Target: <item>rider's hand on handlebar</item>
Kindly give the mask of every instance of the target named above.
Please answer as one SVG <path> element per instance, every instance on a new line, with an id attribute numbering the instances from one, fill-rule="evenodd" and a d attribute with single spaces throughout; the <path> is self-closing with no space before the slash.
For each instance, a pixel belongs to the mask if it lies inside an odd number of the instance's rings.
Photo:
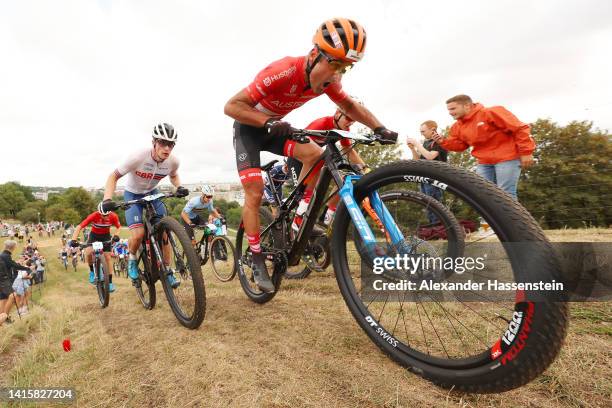
<path id="1" fill-rule="evenodd" d="M 398 133 L 390 130 L 384 127 L 385 126 L 381 126 L 374 129 L 374 133 L 377 137 L 379 142 L 384 145 L 393 144 L 397 143 Z"/>
<path id="2" fill-rule="evenodd" d="M 266 121 L 264 126 L 268 133 L 269 134 L 274 137 L 284 137 L 291 136 L 294 130 L 289 123 L 278 119 L 271 118 Z"/>
<path id="3" fill-rule="evenodd" d="M 182 186 L 178 186 L 180 187 L 177 187 L 175 194 L 176 197 L 184 197 L 188 195 L 189 195 L 189 190 L 186 188 Z"/>
<path id="4" fill-rule="evenodd" d="M 80 245 L 78 241 L 79 240 L 69 240 L 68 245 L 71 247 L 75 248 L 79 246 Z"/>
<path id="5" fill-rule="evenodd" d="M 118 242 L 120 241 L 120 237 L 117 235 L 113 235 L 112 240 L 112 242 Z"/>
<path id="6" fill-rule="evenodd" d="M 105 211 L 113 211 L 119 208 L 119 205 L 110 199 L 107 199 L 102 202 L 102 209 Z"/>

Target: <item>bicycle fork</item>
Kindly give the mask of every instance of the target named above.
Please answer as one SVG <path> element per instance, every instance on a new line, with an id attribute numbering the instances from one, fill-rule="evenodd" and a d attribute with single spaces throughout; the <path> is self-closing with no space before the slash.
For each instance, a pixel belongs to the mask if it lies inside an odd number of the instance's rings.
<path id="1" fill-rule="evenodd" d="M 396 249 L 398 253 L 410 253 L 410 247 L 406 242 L 404 237 L 389 211 L 380 198 L 378 191 L 373 191 L 364 203 L 364 208 L 372 217 L 380 229 L 384 232 L 388 243 L 392 245 Z M 382 256 L 377 251 L 378 247 L 373 233 L 364 216 L 358 204 L 354 201 L 353 186 L 353 182 L 358 180 L 363 176 L 359 175 L 346 175 L 342 188 L 339 191 L 340 196 L 346 206 L 350 216 L 359 234 L 365 245 L 366 250 L 371 257 Z"/>

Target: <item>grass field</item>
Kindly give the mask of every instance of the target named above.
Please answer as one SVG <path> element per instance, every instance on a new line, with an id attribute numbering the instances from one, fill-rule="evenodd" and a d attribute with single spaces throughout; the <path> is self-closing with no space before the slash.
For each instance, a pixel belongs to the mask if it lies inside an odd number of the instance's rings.
<path id="1" fill-rule="evenodd" d="M 340 295 L 331 268 L 301 281 L 284 281 L 277 296 L 269 304 L 257 305 L 246 299 L 237 280 L 227 283 L 216 282 L 208 265 L 204 267 L 207 295 L 206 319 L 198 331 L 189 331 L 179 325 L 169 309 L 162 290 L 158 287 L 158 306 L 150 312 L 142 308 L 132 287 L 125 278 L 116 278 L 117 289 L 107 310 L 99 308 L 94 287 L 88 284 L 85 267 L 81 264 L 77 273 L 64 271 L 56 257 L 60 239 L 40 240 L 39 245 L 49 260 L 50 272 L 41 294 L 36 289 L 30 315 L 13 323 L 0 327 L 0 386 L 75 387 L 78 407 L 232 407 L 237 406 L 262 407 L 455 407 L 574 407 L 609 406 L 612 399 L 612 306 L 608 303 L 577 303 L 572 305 L 570 331 L 560 356 L 544 374 L 523 388 L 499 395 L 463 395 L 440 389 L 393 363 L 374 346 L 353 320 Z M 612 241 L 611 230 L 551 231 L 549 235 L 554 241 Z M 63 352 L 61 341 L 71 339 L 72 352 Z"/>

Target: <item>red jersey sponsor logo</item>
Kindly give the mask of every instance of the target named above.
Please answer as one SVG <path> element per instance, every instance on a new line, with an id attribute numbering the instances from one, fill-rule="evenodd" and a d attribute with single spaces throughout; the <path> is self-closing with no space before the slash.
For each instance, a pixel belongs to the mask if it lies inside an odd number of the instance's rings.
<path id="1" fill-rule="evenodd" d="M 269 87 L 274 81 L 293 75 L 296 71 L 296 66 L 292 66 L 287 69 L 277 74 L 265 77 L 263 80 L 264 86 Z"/>

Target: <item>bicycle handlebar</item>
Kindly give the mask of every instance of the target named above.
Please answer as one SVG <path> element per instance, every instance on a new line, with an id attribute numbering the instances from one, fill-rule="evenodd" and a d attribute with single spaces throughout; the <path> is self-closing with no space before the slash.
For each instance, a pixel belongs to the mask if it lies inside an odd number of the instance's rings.
<path id="1" fill-rule="evenodd" d="M 146 202 L 150 202 L 159 199 L 164 199 L 174 197 L 181 198 L 185 195 L 179 195 L 175 193 L 158 193 L 156 194 L 148 195 L 139 199 L 132 200 L 121 202 L 110 202 L 113 204 L 113 208 L 109 210 L 116 210 L 120 208 L 125 209 L 130 206 L 136 204 L 142 204 Z"/>
<path id="2" fill-rule="evenodd" d="M 307 136 L 312 136 L 320 138 L 330 139 L 336 141 L 345 138 L 349 138 L 364 144 L 371 144 L 375 142 L 380 142 L 381 138 L 377 134 L 365 135 L 361 135 L 337 129 L 329 130 L 320 130 L 298 129 L 293 129 L 293 133 L 290 138 L 302 144 L 309 143 Z"/>
<path id="3" fill-rule="evenodd" d="M 79 243 L 79 247 L 82 249 L 93 246 L 94 243 L 96 242 L 100 242 L 104 245 L 105 244 L 112 243 L 112 238 L 111 240 L 105 241 L 96 241 L 91 243 L 87 243 L 83 244 Z"/>

